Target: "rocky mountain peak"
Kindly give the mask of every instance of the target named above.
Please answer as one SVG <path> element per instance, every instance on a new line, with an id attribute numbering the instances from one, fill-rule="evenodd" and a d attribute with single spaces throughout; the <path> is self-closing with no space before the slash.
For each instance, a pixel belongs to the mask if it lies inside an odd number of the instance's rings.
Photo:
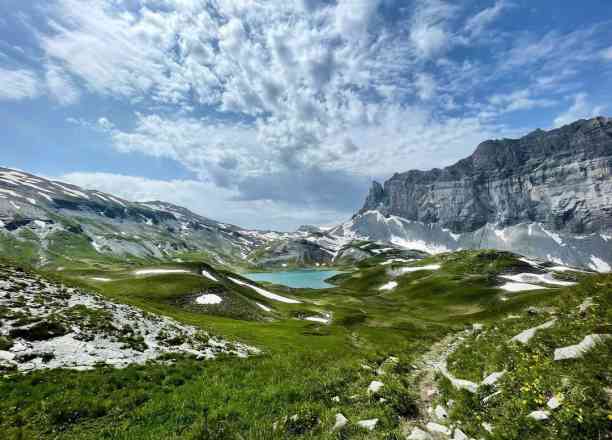
<path id="1" fill-rule="evenodd" d="M 605 117 L 581 120 L 549 131 L 537 130 L 519 139 L 488 140 L 479 144 L 472 155 L 446 168 L 426 171 L 414 170 L 394 175 L 382 185 L 374 182 L 359 214 L 375 209 L 386 215 L 394 215 L 409 220 L 434 223 L 458 233 L 473 231 L 489 223 L 508 226 L 526 222 L 540 222 L 551 230 L 575 233 L 588 233 L 612 230 L 612 182 L 610 176 L 612 161 L 612 119 Z"/>

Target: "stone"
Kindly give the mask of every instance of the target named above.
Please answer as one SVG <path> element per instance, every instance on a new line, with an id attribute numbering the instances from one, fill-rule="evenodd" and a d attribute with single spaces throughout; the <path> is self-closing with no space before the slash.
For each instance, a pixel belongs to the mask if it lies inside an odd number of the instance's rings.
<path id="1" fill-rule="evenodd" d="M 348 423 L 348 420 L 343 414 L 339 413 L 335 415 L 335 423 L 332 429 L 334 431 L 340 430 L 345 427 Z"/>
<path id="2" fill-rule="evenodd" d="M 493 398 L 498 395 L 501 394 L 501 391 L 497 391 L 483 398 L 482 401 L 484 403 L 486 403 Z"/>
<path id="3" fill-rule="evenodd" d="M 379 419 L 375 418 L 376 419 L 371 419 L 361 420 L 357 422 L 357 426 L 366 429 L 370 431 L 374 430 L 378 423 Z"/>
<path id="4" fill-rule="evenodd" d="M 514 341 L 526 344 L 535 336 L 536 332 L 540 330 L 545 329 L 552 327 L 555 323 L 557 319 L 553 319 L 544 323 L 540 325 L 526 330 L 513 337 L 510 341 Z"/>
<path id="5" fill-rule="evenodd" d="M 546 411 L 542 410 L 538 410 L 531 412 L 528 416 L 528 417 L 538 421 L 548 420 L 550 414 Z"/>
<path id="6" fill-rule="evenodd" d="M 464 389 L 472 393 L 476 393 L 479 385 L 473 382 L 461 379 L 456 378 L 448 372 L 446 362 L 443 362 L 438 368 L 441 374 L 449 380 L 453 386 L 457 389 Z"/>
<path id="7" fill-rule="evenodd" d="M 589 351 L 597 344 L 611 337 L 612 335 L 606 334 L 592 334 L 587 336 L 578 344 L 555 349 L 554 356 L 555 361 L 570 359 L 574 359 L 583 357 L 585 353 Z"/>
<path id="8" fill-rule="evenodd" d="M 416 426 L 406 438 L 406 440 L 432 440 L 432 437 L 428 432 L 424 431 L 417 427 Z"/>
<path id="9" fill-rule="evenodd" d="M 450 436 L 451 432 L 449 428 L 443 425 L 436 423 L 432 422 L 428 422 L 430 423 L 427 423 L 426 428 L 430 433 L 437 433 L 442 434 L 446 436 Z"/>
<path id="10" fill-rule="evenodd" d="M 437 419 L 442 420 L 447 420 L 448 418 L 448 413 L 446 409 L 441 405 L 437 405 L 435 408 L 434 413 Z"/>
<path id="11" fill-rule="evenodd" d="M 369 384 L 368 389 L 368 393 L 370 394 L 374 394 L 380 391 L 384 385 L 384 383 L 379 381 L 373 381 Z"/>
<path id="12" fill-rule="evenodd" d="M 469 440 L 469 437 L 462 431 L 458 428 L 457 427 L 454 431 L 453 436 L 453 440 Z"/>
<path id="13" fill-rule="evenodd" d="M 499 372 L 494 372 L 488 375 L 481 383 L 483 385 L 493 385 L 506 374 L 506 370 Z"/>
<path id="14" fill-rule="evenodd" d="M 548 408 L 552 410 L 554 410 L 556 409 L 562 405 L 562 401 L 559 397 L 555 396 L 552 397 L 552 398 L 548 400 L 547 405 Z"/>
<path id="15" fill-rule="evenodd" d="M 481 425 L 488 433 L 492 433 L 493 431 L 493 425 L 487 422 L 483 422 Z"/>

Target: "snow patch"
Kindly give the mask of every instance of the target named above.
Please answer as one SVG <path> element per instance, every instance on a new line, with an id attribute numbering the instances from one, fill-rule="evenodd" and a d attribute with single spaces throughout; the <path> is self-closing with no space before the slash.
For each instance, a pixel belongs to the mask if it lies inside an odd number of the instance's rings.
<path id="1" fill-rule="evenodd" d="M 592 254 L 590 260 L 593 262 L 588 265 L 597 272 L 605 273 L 610 272 L 612 268 L 608 263 L 601 259 L 593 255 Z"/>
<path id="2" fill-rule="evenodd" d="M 272 309 L 260 303 L 256 302 L 256 305 L 263 310 L 267 312 L 271 312 L 272 310 Z"/>
<path id="3" fill-rule="evenodd" d="M 199 304 L 205 305 L 206 304 L 218 304 L 222 302 L 222 298 L 220 296 L 213 294 L 205 294 L 196 298 L 196 303 Z"/>
<path id="4" fill-rule="evenodd" d="M 546 287 L 542 286 L 523 283 L 513 282 L 508 282 L 498 288 L 511 292 L 516 292 L 534 290 L 543 289 L 547 289 Z"/>
<path id="5" fill-rule="evenodd" d="M 133 272 L 136 275 L 153 275 L 160 274 L 181 273 L 190 273 L 190 271 L 182 269 L 140 269 L 142 270 L 137 270 Z"/>
<path id="6" fill-rule="evenodd" d="M 437 264 L 430 264 L 430 265 L 410 267 L 404 267 L 396 269 L 390 270 L 388 272 L 389 275 L 395 278 L 405 274 L 420 271 L 433 271 L 441 269 L 441 265 Z"/>
<path id="7" fill-rule="evenodd" d="M 228 277 L 232 282 L 238 285 L 250 288 L 259 294 L 267 298 L 272 300 L 290 304 L 297 304 L 302 302 L 297 300 L 288 298 L 268 291 L 259 287 L 255 286 L 235 278 Z"/>
<path id="8" fill-rule="evenodd" d="M 391 281 L 381 286 L 378 290 L 381 291 L 388 291 L 392 290 L 396 288 L 398 284 L 396 281 Z"/>
<path id="9" fill-rule="evenodd" d="M 551 273 L 540 274 L 526 273 L 520 273 L 515 275 L 502 275 L 499 277 L 506 279 L 519 283 L 538 283 L 554 285 L 565 286 L 572 286 L 578 283 L 556 280 Z"/>
<path id="10" fill-rule="evenodd" d="M 205 270 L 202 270 L 202 275 L 207 278 L 215 282 L 219 282 L 218 281 L 212 274 Z"/>

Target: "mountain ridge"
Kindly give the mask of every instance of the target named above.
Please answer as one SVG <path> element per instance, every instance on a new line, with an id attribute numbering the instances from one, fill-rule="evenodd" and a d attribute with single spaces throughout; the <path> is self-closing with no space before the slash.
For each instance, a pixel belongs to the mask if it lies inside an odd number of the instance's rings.
<path id="1" fill-rule="evenodd" d="M 505 227 L 524 222 L 537 222 L 545 224 L 550 230 L 577 233 L 588 233 L 612 230 L 612 181 L 609 176 L 612 165 L 612 118 L 598 117 L 576 122 L 551 131 L 537 130 L 519 139 L 487 140 L 478 145 L 473 154 L 443 169 L 435 168 L 429 171 L 415 170 L 395 174 L 382 185 L 375 181 L 359 214 L 376 209 L 384 214 L 427 223 L 436 223 L 457 233 L 475 231 L 490 222 Z"/>

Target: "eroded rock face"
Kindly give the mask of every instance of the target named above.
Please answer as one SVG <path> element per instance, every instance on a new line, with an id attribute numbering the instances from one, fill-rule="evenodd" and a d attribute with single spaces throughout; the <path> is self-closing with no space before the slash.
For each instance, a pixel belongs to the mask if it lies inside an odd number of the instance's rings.
<path id="1" fill-rule="evenodd" d="M 376 210 L 387 216 L 391 215 L 429 224 L 433 223 L 457 233 L 472 232 L 490 223 L 503 227 L 524 223 L 541 223 L 549 230 L 585 234 L 612 230 L 612 119 L 599 117 L 588 120 L 580 120 L 564 127 L 548 131 L 537 130 L 520 139 L 489 140 L 480 144 L 471 156 L 443 169 L 425 171 L 413 170 L 395 175 L 384 183 L 384 187 L 375 182 L 360 213 Z"/>

